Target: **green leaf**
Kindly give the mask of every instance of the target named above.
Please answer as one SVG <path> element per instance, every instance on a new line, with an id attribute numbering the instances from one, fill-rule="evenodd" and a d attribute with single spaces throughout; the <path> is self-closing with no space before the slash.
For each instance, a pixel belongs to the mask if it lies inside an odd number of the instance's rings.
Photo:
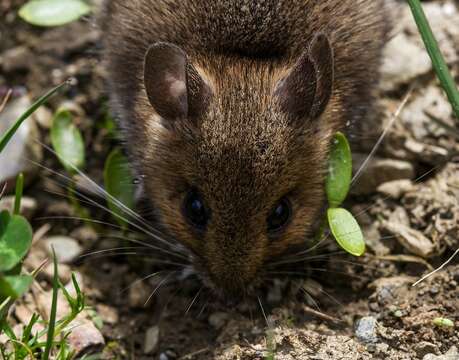
<path id="1" fill-rule="evenodd" d="M 326 191 L 328 200 L 330 207 L 338 207 L 345 199 L 349 191 L 352 175 L 352 159 L 350 147 L 345 135 L 339 132 L 335 135 L 330 153 L 328 175 L 326 181 Z"/>
<path id="2" fill-rule="evenodd" d="M 19 16 L 27 22 L 34 25 L 47 27 L 63 25 L 78 19 L 82 16 L 88 14 L 91 10 L 88 4 L 81 0 L 31 0 L 20 8 L 19 12 Z"/>
<path id="3" fill-rule="evenodd" d="M 328 222 L 333 235 L 340 246 L 349 253 L 355 256 L 361 256 L 365 251 L 365 242 L 359 225 L 350 212 L 342 208 L 329 208 L 327 212 Z"/>
<path id="4" fill-rule="evenodd" d="M 62 109 L 55 114 L 51 131 L 51 140 L 53 147 L 56 152 L 59 159 L 66 170 L 73 174 L 76 173 L 76 169 L 81 169 L 85 163 L 85 145 L 82 136 L 80 132 L 73 122 L 73 118 L 71 114 L 68 110 Z"/>
<path id="5" fill-rule="evenodd" d="M 12 269 L 21 261 L 28 251 L 31 245 L 32 239 L 32 228 L 26 219 L 19 215 L 10 216 L 5 212 L 0 213 L 0 271 L 7 271 Z"/>
<path id="6" fill-rule="evenodd" d="M 12 299 L 16 299 L 23 295 L 26 292 L 33 281 L 33 277 L 28 275 L 18 275 L 16 276 L 6 276 L 0 277 L 0 295 L 3 297 L 11 297 Z"/>
<path id="7" fill-rule="evenodd" d="M 1 136 L 0 141 L 0 153 L 2 152 L 8 143 L 14 135 L 23 122 L 28 118 L 42 105 L 51 97 L 64 86 L 68 84 L 68 82 L 64 82 L 53 89 L 37 100 L 27 111 L 22 114 L 8 130 Z"/>
<path id="8" fill-rule="evenodd" d="M 110 210 L 114 212 L 117 220 L 123 227 L 127 226 L 125 218 L 126 216 L 126 211 L 122 209 L 122 205 L 117 202 L 118 201 L 129 209 L 133 209 L 135 204 L 135 191 L 134 182 L 126 159 L 119 149 L 114 149 L 107 158 L 104 171 L 104 182 L 106 191 L 114 198 L 107 197 Z"/>

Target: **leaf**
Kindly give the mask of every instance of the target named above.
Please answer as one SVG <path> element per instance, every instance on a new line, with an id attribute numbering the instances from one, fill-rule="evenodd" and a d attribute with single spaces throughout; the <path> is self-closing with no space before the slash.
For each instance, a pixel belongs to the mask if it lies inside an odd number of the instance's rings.
<path id="1" fill-rule="evenodd" d="M 91 10 L 88 4 L 81 0 L 32 0 L 22 6 L 18 13 L 20 17 L 27 22 L 34 25 L 47 27 L 63 25 L 78 19 L 82 16 L 88 14 Z"/>
<path id="2" fill-rule="evenodd" d="M 77 172 L 76 169 L 81 169 L 85 163 L 85 145 L 82 136 L 80 132 L 73 122 L 73 118 L 71 114 L 68 110 L 62 109 L 55 114 L 51 130 L 51 140 L 53 147 L 57 154 L 59 159 L 66 170 L 73 174 Z"/>
<path id="3" fill-rule="evenodd" d="M 328 171 L 328 175 L 326 181 L 326 191 L 328 200 L 330 207 L 338 207 L 345 199 L 349 191 L 352 175 L 352 157 L 350 147 L 345 135 L 340 132 L 337 132 L 334 138 L 330 154 Z"/>
<path id="4" fill-rule="evenodd" d="M 68 82 L 64 82 L 51 90 L 44 95 L 40 98 L 33 104 L 31 106 L 27 111 L 22 114 L 8 130 L 4 133 L 0 139 L 0 153 L 2 152 L 8 143 L 14 135 L 23 122 L 28 118 L 42 105 L 51 97 L 64 86 L 68 84 Z"/>
<path id="5" fill-rule="evenodd" d="M 16 299 L 23 295 L 26 292 L 33 281 L 33 277 L 28 275 L 18 275 L 16 276 L 6 276 L 0 277 L 0 295 L 4 297 L 11 297 L 12 299 Z"/>
<path id="6" fill-rule="evenodd" d="M 333 235 L 340 246 L 349 253 L 355 256 L 361 256 L 365 251 L 365 244 L 362 232 L 359 225 L 350 212 L 342 208 L 329 208 L 327 211 L 328 222 Z"/>
<path id="7" fill-rule="evenodd" d="M 0 213 L 0 227 L 1 231 L 0 236 L 0 271 L 7 271 L 13 269 L 23 258 L 27 253 L 31 245 L 32 239 L 32 228 L 25 218 L 19 215 L 10 216 L 5 212 Z"/>
<path id="8" fill-rule="evenodd" d="M 134 182 L 126 159 L 119 149 L 114 149 L 107 158 L 104 171 L 104 180 L 106 191 L 110 195 L 107 200 L 110 208 L 115 214 L 116 219 L 123 227 L 127 226 L 126 219 L 126 209 L 123 210 L 123 206 L 133 210 L 135 203 L 135 191 Z"/>

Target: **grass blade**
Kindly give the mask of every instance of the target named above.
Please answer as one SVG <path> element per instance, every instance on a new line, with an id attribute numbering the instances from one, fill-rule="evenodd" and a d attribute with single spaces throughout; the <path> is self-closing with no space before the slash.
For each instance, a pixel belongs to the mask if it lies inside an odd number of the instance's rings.
<path id="1" fill-rule="evenodd" d="M 59 286 L 58 269 L 57 260 L 54 249 L 53 250 L 54 275 L 53 280 L 53 292 L 51 309 L 49 322 L 48 327 L 47 338 L 45 350 L 42 359 L 45 360 L 49 360 L 51 351 L 52 350 L 54 338 L 56 321 L 57 311 L 57 305 Z"/>
<path id="2" fill-rule="evenodd" d="M 454 80 L 443 57 L 431 28 L 419 0 L 407 0 L 413 14 L 416 23 L 425 45 L 428 53 L 432 61 L 433 66 L 442 86 L 446 93 L 450 103 L 457 118 L 459 118 L 459 94 Z"/>
<path id="3" fill-rule="evenodd" d="M 15 196 L 14 211 L 14 215 L 19 215 L 20 213 L 22 194 L 23 196 L 24 178 L 24 174 L 20 173 L 17 178 L 16 183 Z"/>
<path id="4" fill-rule="evenodd" d="M 29 118 L 33 113 L 51 97 L 63 87 L 69 83 L 68 80 L 49 91 L 43 96 L 36 101 L 25 113 L 21 115 L 11 127 L 7 130 L 5 134 L 1 136 L 0 141 L 0 152 L 2 152 L 8 143 L 22 124 L 25 120 Z"/>

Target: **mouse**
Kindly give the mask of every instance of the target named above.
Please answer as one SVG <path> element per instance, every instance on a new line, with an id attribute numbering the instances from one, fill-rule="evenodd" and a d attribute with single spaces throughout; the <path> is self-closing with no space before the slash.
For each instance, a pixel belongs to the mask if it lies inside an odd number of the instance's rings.
<path id="1" fill-rule="evenodd" d="M 309 247 L 324 213 L 326 202 L 324 186 L 330 149 L 334 134 L 351 124 L 365 122 L 374 109 L 383 48 L 390 30 L 385 0 L 112 0 L 105 2 L 101 20 L 104 55 L 111 109 L 117 121 L 132 171 L 141 176 L 144 195 L 152 205 L 155 215 L 155 228 L 174 249 L 179 247 L 205 286 L 222 297 L 241 297 L 264 282 L 270 263 L 295 249 Z"/>

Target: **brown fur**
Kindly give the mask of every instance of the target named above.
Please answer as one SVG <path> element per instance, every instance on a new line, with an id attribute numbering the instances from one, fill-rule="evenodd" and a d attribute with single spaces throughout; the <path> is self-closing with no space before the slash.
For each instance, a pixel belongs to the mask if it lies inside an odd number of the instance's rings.
<path id="1" fill-rule="evenodd" d="M 240 293 L 262 273 L 263 265 L 293 246 L 304 243 L 311 233 L 324 203 L 324 177 L 330 140 L 335 131 L 343 129 L 348 121 L 362 121 L 372 103 L 373 88 L 377 81 L 381 52 L 387 33 L 383 0 L 112 0 L 107 2 L 103 24 L 105 45 L 113 107 L 119 118 L 126 142 L 126 146 L 137 172 L 145 175 L 145 191 L 155 206 L 164 229 L 193 252 L 196 266 L 201 269 L 216 288 L 231 293 Z M 185 52 L 195 72 L 208 86 L 212 95 L 195 120 L 165 121 L 152 107 L 145 92 L 143 68 L 144 58 L 148 48 L 159 41 L 175 44 Z M 304 119 L 296 123 L 280 108 L 282 104 L 273 96 L 277 85 L 290 71 L 318 33 L 325 34 L 331 44 L 334 60 L 333 94 L 319 119 Z M 182 202 L 190 187 L 198 188 L 211 212 L 211 219 L 204 233 L 195 231 L 182 216 Z M 293 219 L 284 231 L 274 237 L 267 235 L 266 219 L 276 202 L 283 196 L 288 196 L 293 206 Z"/>

